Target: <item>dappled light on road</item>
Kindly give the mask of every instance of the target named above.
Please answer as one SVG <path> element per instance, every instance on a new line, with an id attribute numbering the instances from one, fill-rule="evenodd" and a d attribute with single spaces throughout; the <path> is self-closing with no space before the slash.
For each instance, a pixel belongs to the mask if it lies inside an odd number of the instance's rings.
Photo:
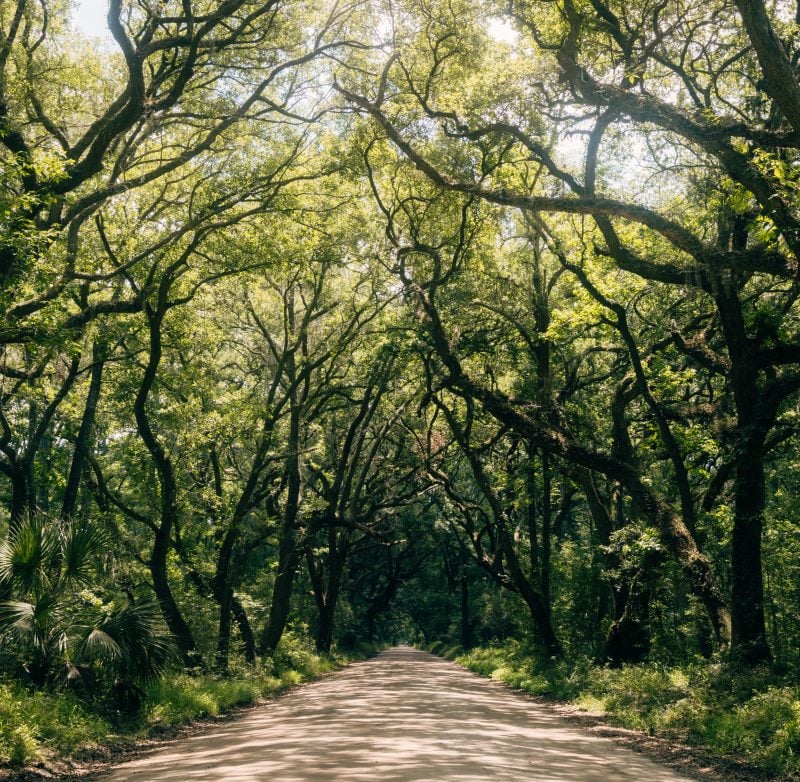
<path id="1" fill-rule="evenodd" d="M 445 661 L 411 649 L 398 648 L 302 688 L 208 734 L 183 739 L 148 757 L 133 761 L 100 778 L 104 782 L 174 782 L 191 779 L 264 782 L 406 782 L 412 780 L 475 782 L 499 781 L 597 782 L 679 782 L 686 779 L 607 739 L 577 729 L 543 707 Z"/>

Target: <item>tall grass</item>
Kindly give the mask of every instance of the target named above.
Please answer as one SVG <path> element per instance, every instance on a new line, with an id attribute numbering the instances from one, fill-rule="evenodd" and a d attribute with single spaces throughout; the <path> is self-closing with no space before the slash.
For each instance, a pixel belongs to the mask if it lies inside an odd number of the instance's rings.
<path id="1" fill-rule="evenodd" d="M 48 755 L 68 753 L 78 747 L 88 747 L 102 741 L 111 731 L 109 720 L 92 712 L 88 706 L 70 693 L 32 693 L 18 684 L 0 684 L 0 762 L 18 765 Z"/>

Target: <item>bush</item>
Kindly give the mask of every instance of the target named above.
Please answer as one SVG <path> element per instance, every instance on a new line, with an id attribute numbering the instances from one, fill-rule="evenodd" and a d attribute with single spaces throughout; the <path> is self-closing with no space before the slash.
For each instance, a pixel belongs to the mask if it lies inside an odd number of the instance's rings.
<path id="1" fill-rule="evenodd" d="M 346 659 L 333 656 L 322 656 L 316 652 L 308 638 L 289 632 L 285 632 L 272 658 L 273 674 L 282 678 L 284 674 L 288 674 L 289 684 L 295 684 L 307 678 L 321 675 L 335 669 L 337 659 L 342 660 Z M 293 675 L 298 674 L 299 678 Z"/>
<path id="2" fill-rule="evenodd" d="M 259 699 L 280 691 L 290 682 L 266 672 L 257 667 L 226 676 L 205 675 L 195 676 L 180 674 L 169 676 L 148 686 L 146 691 L 148 704 L 145 719 L 147 724 L 170 725 L 184 724 L 200 718 L 217 715 L 232 708 L 256 703 Z"/>

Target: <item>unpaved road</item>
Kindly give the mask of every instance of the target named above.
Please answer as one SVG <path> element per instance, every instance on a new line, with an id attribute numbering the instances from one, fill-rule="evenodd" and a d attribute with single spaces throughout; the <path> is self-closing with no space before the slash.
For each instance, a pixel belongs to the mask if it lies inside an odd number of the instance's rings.
<path id="1" fill-rule="evenodd" d="M 438 658 L 409 648 L 397 648 L 299 689 L 209 733 L 180 740 L 150 756 L 136 759 L 96 778 L 100 782 L 182 782 L 192 780 L 239 782 L 486 782 L 689 782 L 686 778 L 610 740 L 575 728 L 550 710 Z"/>

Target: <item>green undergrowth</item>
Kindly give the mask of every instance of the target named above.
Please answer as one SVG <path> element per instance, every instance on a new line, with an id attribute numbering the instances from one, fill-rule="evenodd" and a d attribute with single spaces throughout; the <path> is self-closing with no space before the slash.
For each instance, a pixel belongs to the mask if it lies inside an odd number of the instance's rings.
<path id="1" fill-rule="evenodd" d="M 570 703 L 602 715 L 611 723 L 691 743 L 721 757 L 740 757 L 783 780 L 800 780 L 800 686 L 771 672 L 768 668 L 753 670 L 735 668 L 724 662 L 701 660 L 681 667 L 652 663 L 614 668 L 596 665 L 587 660 L 569 663 L 545 662 L 521 642 L 508 641 L 500 645 L 470 650 L 455 660 L 464 667 L 528 693 Z"/>
<path id="2" fill-rule="evenodd" d="M 68 757 L 80 751 L 112 742 L 134 741 L 151 733 L 216 715 L 237 707 L 246 706 L 279 693 L 288 687 L 317 677 L 334 670 L 353 660 L 370 656 L 375 650 L 364 647 L 351 654 L 317 655 L 298 639 L 288 638 L 278 649 L 272 659 L 266 659 L 255 666 L 235 665 L 226 676 L 171 672 L 157 682 L 146 687 L 143 707 L 135 716 L 123 716 L 104 703 L 83 700 L 68 692 L 58 691 L 34 692 L 17 683 L 0 681 L 0 766 L 18 767 L 30 763 Z"/>
<path id="3" fill-rule="evenodd" d="M 458 645 L 449 645 L 441 641 L 434 642 L 420 647 L 426 651 L 452 661 L 464 654 L 464 650 L 462 646 Z"/>

